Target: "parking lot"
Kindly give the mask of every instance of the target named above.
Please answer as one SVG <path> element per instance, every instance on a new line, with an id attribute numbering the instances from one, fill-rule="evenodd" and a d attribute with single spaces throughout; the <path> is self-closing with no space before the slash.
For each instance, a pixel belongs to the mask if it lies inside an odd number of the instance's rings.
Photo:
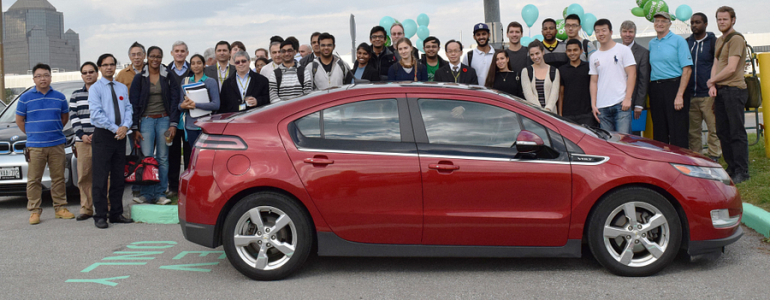
<path id="1" fill-rule="evenodd" d="M 4 299 L 36 298 L 51 299 L 97 299 L 112 298 L 147 299 L 170 298 L 208 299 L 216 298 L 357 299 L 439 298 L 443 299 L 578 298 L 656 298 L 675 299 L 716 298 L 765 299 L 770 291 L 766 274 L 770 269 L 770 248 L 756 232 L 744 227 L 745 236 L 727 249 L 721 258 L 688 262 L 680 259 L 656 276 L 645 278 L 623 278 L 608 273 L 587 252 L 582 259 L 491 259 L 405 258 L 343 258 L 311 257 L 306 266 L 295 275 L 279 282 L 255 282 L 243 276 L 230 266 L 221 249 L 208 249 L 185 241 L 178 225 L 117 224 L 106 230 L 95 229 L 92 221 L 54 220 L 50 199 L 44 201 L 42 223 L 32 227 L 27 222 L 26 198 L 0 198 L 0 254 L 0 290 Z M 69 210 L 77 212 L 78 203 L 69 203 Z"/>

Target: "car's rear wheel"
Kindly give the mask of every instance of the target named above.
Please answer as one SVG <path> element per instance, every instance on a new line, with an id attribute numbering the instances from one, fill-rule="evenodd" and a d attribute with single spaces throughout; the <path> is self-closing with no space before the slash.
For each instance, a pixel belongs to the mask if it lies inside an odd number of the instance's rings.
<path id="1" fill-rule="evenodd" d="M 253 279 L 260 280 L 276 280 L 286 277 L 301 267 L 308 257 L 312 244 L 312 232 L 308 218 L 304 212 L 294 200 L 284 195 L 272 192 L 260 192 L 246 197 L 236 204 L 226 218 L 223 231 L 223 243 L 226 254 L 232 265 L 241 273 Z"/>
<path id="2" fill-rule="evenodd" d="M 591 250 L 597 260 L 612 273 L 623 276 L 647 276 L 657 273 L 669 264 L 675 257 L 681 244 L 682 234 L 680 219 L 675 209 L 667 199 L 658 193 L 649 189 L 641 188 L 629 188 L 616 191 L 604 198 L 598 205 L 589 219 L 588 234 L 588 242 Z"/>

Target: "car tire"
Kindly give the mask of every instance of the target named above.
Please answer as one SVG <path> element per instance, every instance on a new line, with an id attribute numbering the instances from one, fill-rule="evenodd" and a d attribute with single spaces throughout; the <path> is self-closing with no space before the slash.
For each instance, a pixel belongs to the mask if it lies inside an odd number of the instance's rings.
<path id="1" fill-rule="evenodd" d="M 304 264 L 312 248 L 313 236 L 310 221 L 303 209 L 293 199 L 281 194 L 273 192 L 260 192 L 248 196 L 239 201 L 231 210 L 226 217 L 222 233 L 224 250 L 229 261 L 238 271 L 250 278 L 257 280 L 276 280 L 284 278 L 296 271 Z"/>
<path id="2" fill-rule="evenodd" d="M 674 207 L 664 196 L 652 190 L 644 188 L 626 188 L 612 192 L 602 199 L 597 205 L 589 218 L 587 235 L 590 248 L 597 261 L 612 273 L 623 276 L 637 277 L 653 275 L 660 271 L 673 261 L 679 251 L 682 238 L 682 231 L 680 219 Z M 627 217 L 626 211 L 633 212 L 628 214 L 634 218 Z"/>

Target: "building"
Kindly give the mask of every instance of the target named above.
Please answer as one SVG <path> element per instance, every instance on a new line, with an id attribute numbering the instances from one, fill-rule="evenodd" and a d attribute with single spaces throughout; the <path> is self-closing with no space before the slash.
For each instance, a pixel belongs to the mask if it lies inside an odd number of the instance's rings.
<path id="1" fill-rule="evenodd" d="M 79 35 L 71 29 L 64 31 L 63 13 L 56 11 L 55 7 L 46 0 L 17 0 L 3 15 L 5 70 L 6 74 L 28 74 L 36 63 L 45 63 L 50 65 L 53 69 L 61 72 L 78 70 L 80 65 L 80 54 Z"/>

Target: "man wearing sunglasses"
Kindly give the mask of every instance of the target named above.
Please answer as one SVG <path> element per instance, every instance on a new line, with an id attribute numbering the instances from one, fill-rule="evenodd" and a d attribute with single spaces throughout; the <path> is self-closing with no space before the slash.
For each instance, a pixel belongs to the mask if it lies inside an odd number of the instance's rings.
<path id="1" fill-rule="evenodd" d="M 78 185 L 80 192 L 80 198 L 81 206 L 77 220 L 82 221 L 91 218 L 93 214 L 92 187 L 92 136 L 94 131 L 94 127 L 91 123 L 88 101 L 88 95 L 90 87 L 97 81 L 99 75 L 97 65 L 90 61 L 83 64 L 80 69 L 81 77 L 84 82 L 84 88 L 74 91 L 69 101 L 70 113 L 70 119 L 72 123 L 72 128 L 75 132 L 76 138 L 75 145 L 76 153 L 78 158 L 77 163 Z"/>

